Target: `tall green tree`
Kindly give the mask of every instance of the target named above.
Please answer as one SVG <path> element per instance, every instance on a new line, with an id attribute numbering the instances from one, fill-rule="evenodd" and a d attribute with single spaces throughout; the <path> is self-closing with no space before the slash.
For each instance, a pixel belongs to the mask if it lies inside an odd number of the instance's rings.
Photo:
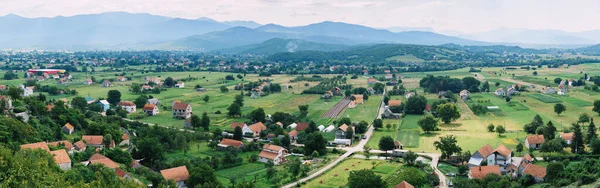
<path id="1" fill-rule="evenodd" d="M 426 115 L 420 118 L 421 119 L 417 122 L 418 124 L 425 133 L 429 133 L 436 130 L 438 125 L 438 121 L 433 115 L 429 114 Z"/>
<path id="2" fill-rule="evenodd" d="M 108 91 L 107 101 L 111 104 L 113 105 L 117 105 L 121 100 L 121 95 L 120 91 L 116 90 L 112 90 Z"/>
<path id="3" fill-rule="evenodd" d="M 594 107 L 593 107 L 592 111 L 597 112 L 600 116 L 600 100 L 595 100 L 593 104 Z"/>
<path id="4" fill-rule="evenodd" d="M 265 112 L 263 108 L 257 108 L 250 113 L 250 117 L 251 117 L 253 121 L 258 122 L 266 122 L 266 116 Z"/>
<path id="5" fill-rule="evenodd" d="M 490 86 L 488 81 L 485 81 L 483 85 L 482 86 L 482 90 L 488 92 L 486 91 L 490 91 L 489 88 Z"/>
<path id="6" fill-rule="evenodd" d="M 447 159 L 455 153 L 459 153 L 463 150 L 457 145 L 457 141 L 456 139 L 453 135 L 449 135 L 444 137 L 440 137 L 440 140 L 434 142 L 434 147 L 442 152 L 442 158 L 446 158 Z"/>
<path id="7" fill-rule="evenodd" d="M 241 127 L 239 126 L 238 126 L 234 128 L 233 137 L 234 140 L 238 140 L 241 141 L 243 137 L 243 132 Z"/>
<path id="8" fill-rule="evenodd" d="M 310 134 L 309 133 L 305 142 L 305 155 L 310 155 L 314 152 L 312 151 L 317 151 L 322 156 L 326 154 L 327 150 L 326 145 L 327 141 L 320 132 L 314 132 Z"/>
<path id="9" fill-rule="evenodd" d="M 236 95 L 234 99 L 234 103 L 238 104 L 241 108 L 242 107 L 244 106 L 244 102 L 243 95 Z"/>
<path id="10" fill-rule="evenodd" d="M 587 132 L 586 139 L 588 144 L 592 142 L 591 141 L 598 138 L 598 136 L 596 132 L 597 130 L 594 123 L 593 119 L 594 118 L 590 119 L 590 123 L 588 127 Z"/>
<path id="11" fill-rule="evenodd" d="M 577 122 L 580 123 L 582 123 L 583 126 L 584 124 L 590 122 L 590 116 L 586 113 L 584 113 L 580 115 Z"/>
<path id="12" fill-rule="evenodd" d="M 195 114 L 193 114 L 190 118 L 190 123 L 192 128 L 197 128 L 202 127 L 202 122 L 200 118 Z"/>
<path id="13" fill-rule="evenodd" d="M 573 138 L 571 145 L 571 149 L 573 153 L 580 153 L 584 152 L 584 143 L 583 134 L 580 126 L 578 125 L 580 124 L 573 124 L 572 127 L 574 135 Z"/>
<path id="14" fill-rule="evenodd" d="M 200 163 L 199 165 L 195 166 L 192 168 L 190 168 L 189 174 L 189 178 L 186 183 L 191 187 L 201 185 L 210 185 L 210 187 L 223 187 L 223 186 L 219 180 L 218 180 L 216 175 L 215 170 L 205 163 Z M 203 187 L 205 186 L 200 186 Z"/>
<path id="15" fill-rule="evenodd" d="M 408 98 L 405 106 L 405 112 L 408 114 L 423 114 L 424 111 L 427 104 L 427 101 L 425 97 L 421 95 L 418 95 Z"/>
<path id="16" fill-rule="evenodd" d="M 565 111 L 566 111 L 566 107 L 561 103 L 558 103 L 554 105 L 554 112 L 558 115 L 559 115 Z"/>
<path id="17" fill-rule="evenodd" d="M 386 184 L 379 175 L 375 174 L 372 170 L 367 169 L 364 169 L 360 170 L 355 170 L 351 171 L 348 178 L 348 182 L 347 186 L 350 188 L 383 188 L 387 186 Z"/>
<path id="18" fill-rule="evenodd" d="M 21 88 L 13 86 L 9 86 L 11 87 L 8 87 L 7 95 L 11 97 L 14 100 L 21 99 L 21 95 L 23 94 L 23 90 Z"/>
<path id="19" fill-rule="evenodd" d="M 169 77 L 167 77 L 164 82 L 164 85 L 168 87 L 173 87 L 175 84 L 175 82 L 173 78 Z"/>
<path id="20" fill-rule="evenodd" d="M 145 107 L 143 106 L 147 103 L 148 97 L 145 95 L 141 95 L 135 99 L 134 102 L 136 105 L 136 107 Z"/>
<path id="21" fill-rule="evenodd" d="M 78 109 L 84 111 L 86 109 L 88 105 L 86 100 L 85 99 L 85 98 L 78 96 L 77 96 L 73 98 L 71 104 L 73 108 Z"/>
<path id="22" fill-rule="evenodd" d="M 204 102 L 207 103 L 208 103 L 208 102 L 210 99 L 211 98 L 207 95 L 205 95 L 203 99 Z"/>
<path id="23" fill-rule="evenodd" d="M 551 140 L 555 138 L 556 131 L 556 127 L 553 125 L 552 121 L 549 121 L 544 129 L 543 135 L 544 133 L 544 138 L 548 140 Z"/>
<path id="24" fill-rule="evenodd" d="M 445 124 L 448 124 L 453 121 L 459 118 L 460 118 L 460 113 L 457 108 L 456 105 L 450 103 L 446 103 L 446 104 L 439 105 L 436 110 L 436 111 L 438 114 L 438 115 Z"/>
<path id="25" fill-rule="evenodd" d="M 375 129 L 383 128 L 383 122 L 382 120 L 378 118 L 379 119 L 375 119 L 373 123 L 373 125 Z"/>
<path id="26" fill-rule="evenodd" d="M 498 133 L 498 135 L 502 136 L 502 133 L 503 135 L 506 131 L 507 130 L 503 127 L 505 126 L 499 125 L 496 127 L 496 133 Z"/>
<path id="27" fill-rule="evenodd" d="M 200 123 L 200 127 L 204 128 L 205 131 L 208 131 L 209 129 L 210 123 L 210 119 L 207 113 L 208 112 L 203 112 L 202 117 Z"/>

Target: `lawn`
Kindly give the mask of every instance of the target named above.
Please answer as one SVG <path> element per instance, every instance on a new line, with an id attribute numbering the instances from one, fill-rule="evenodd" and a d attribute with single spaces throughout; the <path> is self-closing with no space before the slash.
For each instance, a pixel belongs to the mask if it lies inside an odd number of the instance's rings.
<path id="1" fill-rule="evenodd" d="M 351 171 L 355 170 L 368 169 L 372 169 L 378 175 L 382 176 L 382 179 L 385 179 L 392 174 L 398 170 L 402 166 L 397 163 L 393 163 L 384 161 L 376 160 L 352 159 L 348 159 L 343 161 L 331 169 L 320 176 L 306 183 L 303 187 L 334 188 L 340 187 L 340 186 L 344 187 L 348 182 L 348 178 Z"/>
<path id="2" fill-rule="evenodd" d="M 349 109 L 351 108 L 346 108 L 340 117 L 348 117 L 353 121 L 365 121 L 370 123 L 373 121 L 377 114 L 377 112 L 381 103 L 382 96 L 380 95 L 371 95 L 367 101 L 363 104 L 360 104 L 355 107 L 357 108 Z M 329 103 L 330 105 L 334 105 L 333 103 Z"/>
<path id="3" fill-rule="evenodd" d="M 385 128 L 379 129 L 374 131 L 371 137 L 368 141 L 366 145 L 367 146 L 373 149 L 378 149 L 378 144 L 380 139 L 385 136 L 389 136 L 393 138 L 395 138 L 397 134 L 397 131 L 400 125 L 401 120 L 389 119 L 384 119 L 383 121 L 384 125 L 391 124 L 396 124 L 396 129 L 389 129 Z"/>

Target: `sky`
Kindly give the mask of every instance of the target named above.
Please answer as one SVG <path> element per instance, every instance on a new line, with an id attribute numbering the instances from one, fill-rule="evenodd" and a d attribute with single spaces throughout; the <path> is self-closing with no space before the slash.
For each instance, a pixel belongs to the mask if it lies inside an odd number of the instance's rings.
<path id="1" fill-rule="evenodd" d="M 81 14 L 93 14 L 107 12 L 122 11 L 134 13 L 147 13 L 166 16 L 192 19 L 207 17 L 220 21 L 233 20 L 251 20 L 263 24 L 272 23 L 289 26 L 305 25 L 325 21 L 333 21 L 344 22 L 382 28 L 397 26 L 404 27 L 429 27 L 439 32 L 473 33 L 491 30 L 503 27 L 510 28 L 565 30 L 573 32 L 600 29 L 600 0 L 0 0 L 0 15 L 15 14 L 25 17 L 42 17 L 69 16 Z"/>

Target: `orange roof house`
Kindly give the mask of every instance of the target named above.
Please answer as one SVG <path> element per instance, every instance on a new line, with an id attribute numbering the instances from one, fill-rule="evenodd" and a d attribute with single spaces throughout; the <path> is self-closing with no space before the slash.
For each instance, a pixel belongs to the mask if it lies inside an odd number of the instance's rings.
<path id="1" fill-rule="evenodd" d="M 306 122 L 299 122 L 296 127 L 295 130 L 299 131 L 303 131 L 308 127 L 308 123 Z"/>
<path id="2" fill-rule="evenodd" d="M 165 179 L 168 180 L 173 180 L 177 182 L 184 181 L 189 179 L 189 173 L 186 167 L 187 166 L 181 166 L 177 167 L 168 169 L 162 170 L 160 172 Z"/>
<path id="3" fill-rule="evenodd" d="M 218 145 L 218 146 L 222 148 L 233 147 L 238 149 L 242 147 L 243 147 L 243 142 L 236 140 L 225 138 L 224 137 Z"/>
<path id="4" fill-rule="evenodd" d="M 478 179 L 482 179 L 488 175 L 491 174 L 503 175 L 501 173 L 500 167 L 497 165 L 493 165 L 495 166 L 479 166 L 470 168 L 469 177 L 471 178 Z"/>
<path id="5" fill-rule="evenodd" d="M 103 145 L 102 140 L 103 140 L 103 136 L 99 135 L 83 135 L 82 138 L 82 140 L 86 142 L 87 145 Z"/>
<path id="6" fill-rule="evenodd" d="M 53 146 L 54 147 L 58 146 L 62 144 L 66 150 L 71 150 L 73 148 L 73 144 L 69 141 L 67 140 L 64 140 L 60 141 L 52 142 L 48 143 L 49 146 Z"/>
<path id="7" fill-rule="evenodd" d="M 402 102 L 401 100 L 390 100 L 389 99 L 388 104 L 389 107 L 400 106 Z"/>
<path id="8" fill-rule="evenodd" d="M 90 163 L 88 164 L 102 164 L 107 167 L 113 169 L 115 169 L 119 167 L 119 165 L 115 162 L 108 158 L 100 154 L 94 154 L 89 160 Z"/>
<path id="9" fill-rule="evenodd" d="M 26 149 L 41 149 L 49 152 L 50 150 L 46 143 L 44 142 L 38 142 L 36 143 L 24 144 L 20 146 L 21 150 Z"/>
<path id="10" fill-rule="evenodd" d="M 266 126 L 261 122 L 259 122 L 254 124 L 249 126 L 249 127 L 255 134 L 255 135 L 260 133 L 261 131 L 266 130 Z"/>
<path id="11" fill-rule="evenodd" d="M 406 181 L 402 181 L 401 183 L 396 185 L 396 186 L 393 187 L 395 188 L 414 188 L 414 186 L 413 186 L 407 182 Z"/>

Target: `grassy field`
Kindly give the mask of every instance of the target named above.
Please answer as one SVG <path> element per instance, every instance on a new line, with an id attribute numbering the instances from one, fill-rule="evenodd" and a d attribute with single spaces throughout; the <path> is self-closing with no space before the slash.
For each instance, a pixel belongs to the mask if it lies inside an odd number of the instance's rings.
<path id="1" fill-rule="evenodd" d="M 545 103 L 559 103 L 563 101 L 559 99 L 546 94 L 541 94 L 537 93 L 535 94 L 528 94 L 527 96 L 538 100 Z"/>
<path id="2" fill-rule="evenodd" d="M 396 129 L 388 129 L 386 128 L 375 130 L 372 135 L 369 139 L 366 145 L 367 146 L 373 149 L 378 149 L 378 144 L 380 139 L 385 136 L 389 136 L 393 138 L 395 138 L 397 134 L 397 131 L 400 125 L 401 120 L 387 119 L 383 119 L 384 126 L 388 124 L 394 124 L 396 125 Z"/>
<path id="3" fill-rule="evenodd" d="M 411 54 L 407 55 L 404 55 L 394 56 L 386 59 L 389 61 L 409 62 L 424 62 L 424 60 L 417 57 Z"/>
<path id="4" fill-rule="evenodd" d="M 372 169 L 378 175 L 382 176 L 382 179 L 385 179 L 392 174 L 398 170 L 402 166 L 397 163 L 393 163 L 384 161 L 376 160 L 351 159 L 347 159 L 337 165 L 333 168 L 322 175 L 306 183 L 303 187 L 327 188 L 342 187 L 348 183 L 348 179 L 350 171 L 355 170 L 368 169 Z"/>
<path id="5" fill-rule="evenodd" d="M 352 109 L 348 108 L 344 111 L 340 117 L 348 117 L 353 121 L 361 121 L 372 122 L 377 114 L 377 112 L 381 103 L 382 96 L 378 95 L 373 95 L 369 97 L 369 99 L 364 104 L 360 104 L 356 106 L 357 107 Z M 331 105 L 335 105 L 336 104 L 328 103 Z"/>

